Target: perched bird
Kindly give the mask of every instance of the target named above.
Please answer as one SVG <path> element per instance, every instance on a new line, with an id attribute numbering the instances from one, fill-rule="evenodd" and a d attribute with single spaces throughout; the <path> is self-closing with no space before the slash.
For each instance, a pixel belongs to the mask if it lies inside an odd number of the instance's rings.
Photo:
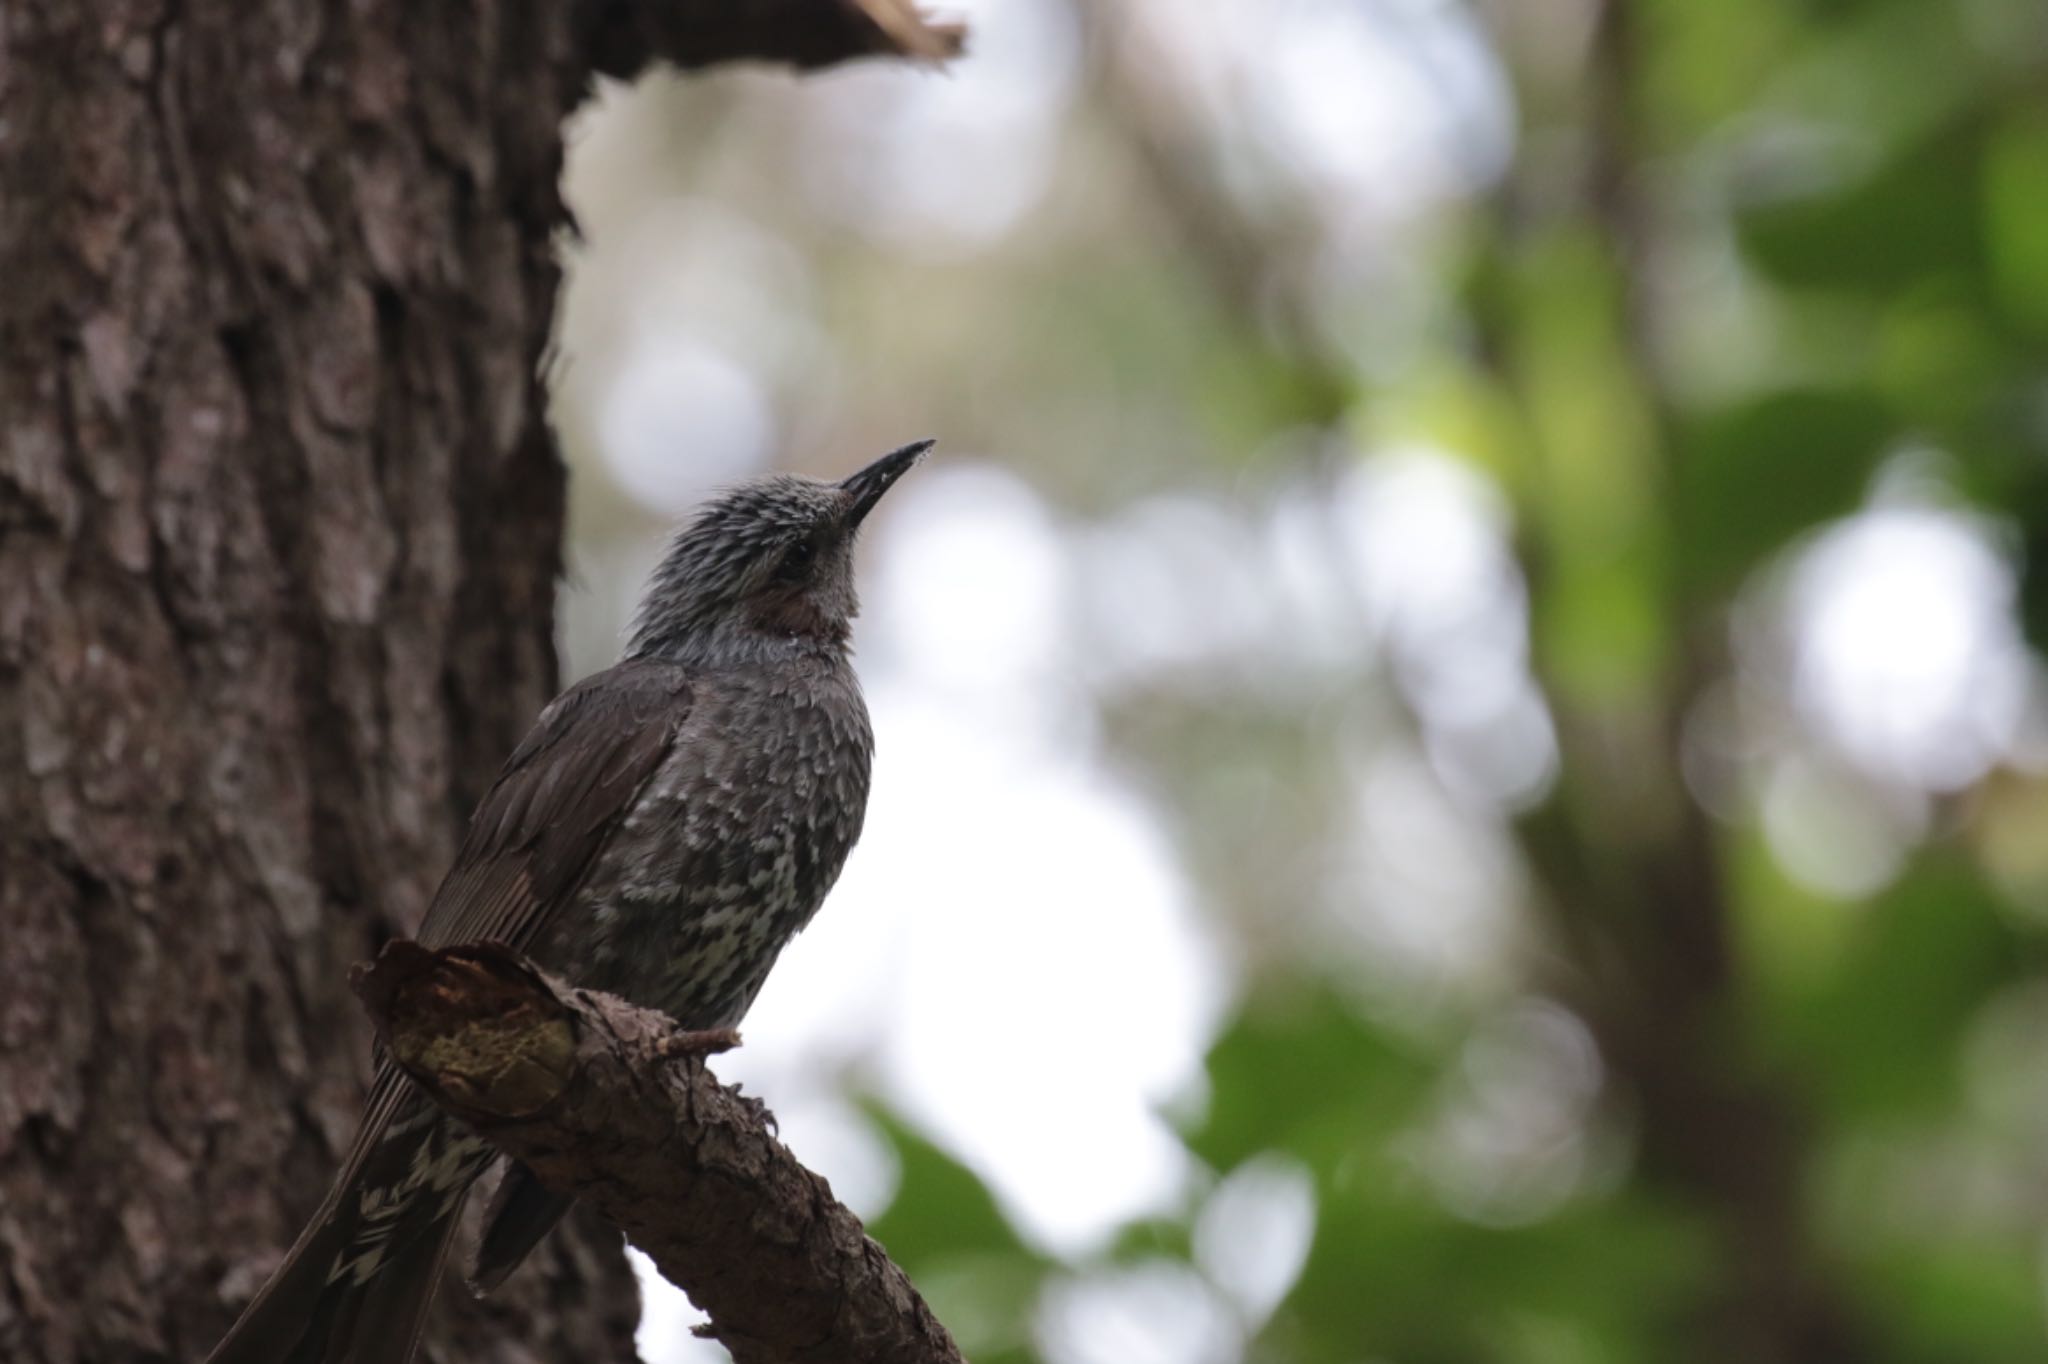
<path id="1" fill-rule="evenodd" d="M 418 935 L 428 947 L 488 939 L 506 942 L 574 983 L 664 1011 L 692 1030 L 734 1026 L 746 1011 L 783 946 L 814 915 L 862 828 L 873 735 L 849 654 L 849 623 L 857 609 L 852 557 L 857 528 L 879 499 L 931 446 L 928 440 L 900 448 L 836 484 L 783 475 L 739 486 L 711 502 L 680 532 L 651 578 L 621 662 L 565 691 L 546 708 L 482 800 Z M 495 1157 L 492 1149 L 434 1106 L 386 1059 L 379 1066 L 358 1136 L 328 1196 L 285 1260 L 209 1358 L 214 1364 L 402 1364 L 412 1353 L 467 1190 Z M 474 1277 L 481 1290 L 502 1282 L 569 1206 L 514 1164 L 488 1206 Z"/>

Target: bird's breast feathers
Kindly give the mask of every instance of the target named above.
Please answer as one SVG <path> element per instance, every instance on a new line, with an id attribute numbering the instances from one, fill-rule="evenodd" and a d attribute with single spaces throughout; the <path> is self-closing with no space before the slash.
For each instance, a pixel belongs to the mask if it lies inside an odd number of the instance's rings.
<path id="1" fill-rule="evenodd" d="M 867 796 L 872 740 L 865 708 L 850 675 L 805 685 L 704 684 L 668 755 L 624 817 L 586 887 L 576 925 L 553 952 L 571 978 L 672 1013 L 688 1026 L 711 1027 L 737 1020 L 785 943 L 814 915 L 860 832 Z"/>

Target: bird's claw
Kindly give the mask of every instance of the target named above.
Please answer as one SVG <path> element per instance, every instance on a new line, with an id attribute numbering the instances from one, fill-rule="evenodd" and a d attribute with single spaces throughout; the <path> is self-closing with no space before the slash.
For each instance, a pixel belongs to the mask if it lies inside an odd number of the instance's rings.
<path id="1" fill-rule="evenodd" d="M 773 1136 L 779 1137 L 779 1124 L 775 1116 L 764 1101 L 757 1097 L 744 1094 L 739 1084 L 735 1083 L 729 1086 L 729 1091 L 745 1111 L 758 1122 Z"/>

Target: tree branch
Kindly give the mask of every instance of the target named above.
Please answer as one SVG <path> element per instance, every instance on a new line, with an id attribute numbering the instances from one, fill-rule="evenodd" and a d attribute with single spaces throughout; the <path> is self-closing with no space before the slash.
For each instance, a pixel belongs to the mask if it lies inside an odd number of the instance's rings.
<path id="1" fill-rule="evenodd" d="M 549 1188 L 578 1195 L 612 1221 L 712 1318 L 707 1330 L 744 1364 L 965 1364 L 957 1348 L 905 1276 L 817 1176 L 771 1135 L 766 1107 L 717 1082 L 702 1058 L 738 1043 L 735 1032 L 685 1033 L 663 1014 L 567 986 L 496 943 L 431 950 L 402 939 L 387 945 L 374 964 L 357 968 L 352 983 L 394 1058 L 439 1105 L 533 1171 Z"/>
<path id="2" fill-rule="evenodd" d="M 678 0 L 585 0 L 578 13 L 580 49 L 595 72 L 629 78 L 653 60 L 664 60 L 688 70 L 734 60 L 766 60 L 811 69 L 866 55 L 892 55 L 937 62 L 959 54 L 965 41 L 963 24 L 925 19 L 911 0 L 723 0 L 719 3 L 683 3 Z"/>

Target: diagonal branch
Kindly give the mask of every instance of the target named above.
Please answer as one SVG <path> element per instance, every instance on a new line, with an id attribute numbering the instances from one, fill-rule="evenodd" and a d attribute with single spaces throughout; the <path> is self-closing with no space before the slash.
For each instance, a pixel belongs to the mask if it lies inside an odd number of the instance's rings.
<path id="1" fill-rule="evenodd" d="M 737 1043 L 735 1033 L 682 1033 L 665 1015 L 567 986 L 496 943 L 430 950 L 404 940 L 388 944 L 374 964 L 357 968 L 353 984 L 395 1059 L 435 1101 L 559 1191 L 574 1193 L 608 1217 L 712 1318 L 707 1330 L 744 1364 L 965 1364 L 957 1348 L 905 1276 L 819 1178 L 772 1136 L 764 1106 L 717 1082 L 702 1057 Z"/>

